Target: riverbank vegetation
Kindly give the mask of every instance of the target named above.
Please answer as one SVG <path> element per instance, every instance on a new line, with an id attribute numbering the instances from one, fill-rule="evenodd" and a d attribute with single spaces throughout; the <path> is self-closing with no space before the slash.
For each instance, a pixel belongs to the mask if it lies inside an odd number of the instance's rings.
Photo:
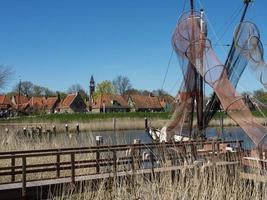
<path id="1" fill-rule="evenodd" d="M 101 120 L 105 121 L 109 120 L 113 118 L 120 119 L 142 119 L 146 118 L 151 119 L 160 119 L 167 120 L 171 118 L 172 114 L 173 113 L 165 112 L 131 112 L 123 113 L 117 112 L 119 113 L 73 113 L 51 114 L 46 115 L 28 116 L 24 116 L 9 118 L 0 118 L 0 123 L 49 123 L 56 122 L 60 123 L 79 122 L 83 123 L 86 122 L 97 120 L 97 121 Z M 267 117 L 267 110 L 263 110 L 262 112 L 258 111 L 252 111 L 253 116 L 257 118 L 265 118 L 266 115 Z M 220 120 L 222 117 L 226 119 L 229 117 L 224 113 L 226 112 L 219 112 L 214 116 L 215 120 Z"/>
<path id="2" fill-rule="evenodd" d="M 98 182 L 98 189 L 92 190 L 96 186 L 89 182 L 81 183 L 82 188 L 76 188 L 66 185 L 58 190 L 49 192 L 49 199 L 60 200 L 68 200 L 72 199 L 81 200 L 93 199 L 97 200 L 112 199 L 147 200 L 173 200 L 177 199 L 194 200 L 214 200 L 212 199 L 223 200 L 227 199 L 236 200 L 248 200 L 252 199 L 259 200 L 267 198 L 267 191 L 266 184 L 255 181 L 248 181 L 240 177 L 241 167 L 234 168 L 230 167 L 222 167 L 218 168 L 210 167 L 204 171 L 190 170 L 181 170 L 174 178 L 170 172 L 163 173 L 153 178 L 144 175 L 136 176 L 133 181 L 127 181 L 127 179 L 120 179 L 120 182 L 115 182 L 108 180 Z M 23 150 L 40 149 L 71 147 L 76 147 L 81 145 L 74 137 L 70 138 L 65 136 L 65 139 L 60 134 L 52 143 L 49 138 L 43 137 L 32 139 L 15 135 L 11 135 L 3 133 L 0 136 L 1 141 L 0 146 L 1 151 Z M 33 164 L 42 162 L 51 163 L 55 160 L 45 160 L 41 161 L 40 159 L 34 160 L 27 160 L 28 163 Z M 42 174 L 38 173 L 34 173 L 26 178 L 32 179 L 43 178 Z M 88 136 L 88 145 L 95 145 L 94 140 Z M 11 163 L 1 162 L 1 166 L 4 167 Z M 68 171 L 61 176 L 69 176 Z M 6 180 L 11 179 L 8 176 Z"/>

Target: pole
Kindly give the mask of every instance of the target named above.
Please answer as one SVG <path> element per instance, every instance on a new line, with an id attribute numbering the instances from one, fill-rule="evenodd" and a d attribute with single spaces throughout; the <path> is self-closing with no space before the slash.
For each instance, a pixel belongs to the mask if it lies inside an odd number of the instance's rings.
<path id="1" fill-rule="evenodd" d="M 17 115 L 19 115 L 19 111 L 21 99 L 20 95 L 21 97 L 21 80 L 20 78 L 19 85 L 19 89 L 18 100 L 17 105 L 18 103 L 17 108 Z"/>
<path id="2" fill-rule="evenodd" d="M 209 122 L 215 114 L 220 108 L 220 103 L 218 98 L 214 92 L 209 103 L 206 108 L 205 116 L 204 117 L 205 121 L 204 123 L 204 127 L 207 127 Z M 231 46 L 229 53 L 228 52 L 227 58 L 225 64 L 225 68 L 227 69 L 228 75 L 229 76 L 231 75 L 232 71 L 230 68 L 233 58 L 233 52 L 235 43 L 233 39 Z M 249 5 L 252 1 L 253 0 L 244 0 L 245 7 L 244 8 L 242 15 L 240 19 L 240 23 L 242 23 L 243 22 L 246 15 L 247 10 Z M 238 28 L 236 32 L 236 34 L 238 34 L 240 30 L 240 28 Z"/>

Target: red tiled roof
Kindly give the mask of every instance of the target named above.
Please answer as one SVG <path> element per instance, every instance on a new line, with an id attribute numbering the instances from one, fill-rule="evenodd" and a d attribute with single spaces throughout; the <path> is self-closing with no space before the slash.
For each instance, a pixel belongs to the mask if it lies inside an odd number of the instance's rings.
<path id="1" fill-rule="evenodd" d="M 15 98 L 15 102 L 13 103 L 17 104 L 20 103 L 18 104 L 23 104 L 28 103 L 28 98 L 26 96 L 22 95 L 15 95 L 14 98 Z"/>
<path id="2" fill-rule="evenodd" d="M 103 104 L 105 104 L 105 108 L 111 108 L 118 107 L 125 108 L 129 108 L 128 104 L 127 103 L 122 96 L 114 94 L 100 94 L 96 99 L 92 107 L 96 109 L 97 108 L 102 108 L 103 106 Z"/>
<path id="3" fill-rule="evenodd" d="M 159 98 L 157 97 L 146 96 L 140 95 L 130 95 L 129 97 L 133 102 L 136 108 L 139 109 L 145 108 L 146 109 L 161 109 L 162 107 L 159 101 Z"/>
<path id="4" fill-rule="evenodd" d="M 29 101 L 29 105 L 32 107 L 39 107 L 37 108 L 45 107 L 46 105 L 46 98 L 44 97 L 32 97 Z"/>
<path id="5" fill-rule="evenodd" d="M 26 103 L 21 104 L 17 105 L 14 105 L 14 108 L 17 110 L 24 111 L 27 107 L 28 109 L 29 103 L 28 102 Z"/>
<path id="6" fill-rule="evenodd" d="M 76 98 L 77 94 L 68 94 L 62 101 L 61 99 L 60 106 L 62 108 L 66 108 L 70 107 L 71 104 L 75 98 Z"/>
<path id="7" fill-rule="evenodd" d="M 8 96 L 4 95 L 0 95 L 0 107 L 14 106 L 13 105 L 13 104 Z"/>
<path id="8" fill-rule="evenodd" d="M 46 99 L 46 103 L 47 109 L 52 109 L 53 107 L 57 102 L 58 101 L 58 97 L 49 97 Z"/>

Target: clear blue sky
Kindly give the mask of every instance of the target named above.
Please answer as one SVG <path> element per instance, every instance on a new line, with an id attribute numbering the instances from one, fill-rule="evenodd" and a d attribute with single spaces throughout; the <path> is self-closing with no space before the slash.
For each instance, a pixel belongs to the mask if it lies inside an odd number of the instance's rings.
<path id="1" fill-rule="evenodd" d="M 171 51 L 171 36 L 182 9 L 184 0 L 74 0 L 0 0 L 0 64 L 12 66 L 16 73 L 14 78 L 4 92 L 9 91 L 20 79 L 31 81 L 36 84 L 48 87 L 53 90 L 67 90 L 69 86 L 75 83 L 79 83 L 87 90 L 90 77 L 93 74 L 97 83 L 103 80 L 111 80 L 118 75 L 125 75 L 129 77 L 133 86 L 138 89 L 147 89 L 151 90 L 161 88 Z M 227 33 L 223 34 L 225 28 L 224 24 L 234 11 L 242 6 L 242 0 L 201 0 L 208 18 L 219 38 L 223 33 L 222 43 L 229 43 L 240 14 L 228 29 Z M 247 19 L 252 19 L 258 26 L 261 32 L 263 42 L 267 44 L 267 28 L 266 24 L 267 14 L 266 10 L 267 6 L 267 0 L 255 0 L 249 10 Z M 181 74 L 177 60 L 174 55 L 164 88 L 175 95 L 181 81 Z M 262 87 L 247 69 L 239 85 L 239 91 L 257 89 Z M 216 46 L 220 58 L 224 61 L 226 55 Z M 209 36 L 213 41 L 217 41 L 210 27 Z M 199 0 L 195 0 L 197 8 L 200 9 Z M 188 9 L 188 0 L 186 0 Z"/>

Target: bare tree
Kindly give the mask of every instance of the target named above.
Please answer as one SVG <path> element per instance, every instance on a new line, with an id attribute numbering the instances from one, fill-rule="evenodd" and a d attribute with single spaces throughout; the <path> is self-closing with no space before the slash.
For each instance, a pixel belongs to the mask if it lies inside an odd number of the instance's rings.
<path id="1" fill-rule="evenodd" d="M 124 76 L 121 76 L 121 75 L 117 77 L 113 80 L 113 85 L 117 93 L 119 93 L 121 95 L 125 94 L 126 91 L 131 89 L 132 87 L 132 86 L 128 77 Z"/>
<path id="2" fill-rule="evenodd" d="M 79 92 L 83 99 L 88 99 L 88 95 L 87 94 L 80 84 L 76 83 L 78 84 L 74 84 L 71 86 L 70 87 L 67 92 L 70 93 L 75 93 Z"/>
<path id="3" fill-rule="evenodd" d="M 21 94 L 22 94 L 29 97 L 30 95 L 31 97 L 33 93 L 33 89 L 34 85 L 32 82 L 28 81 L 23 81 L 23 82 L 16 84 L 16 85 L 13 90 L 14 92 L 18 93 L 20 90 Z"/>
<path id="4" fill-rule="evenodd" d="M 67 92 L 70 93 L 75 93 L 80 91 L 81 89 L 82 91 L 82 86 L 81 85 L 77 83 L 78 84 L 74 84 L 70 86 Z"/>
<path id="5" fill-rule="evenodd" d="M 5 88 L 8 83 L 14 74 L 14 72 L 11 67 L 0 65 L 0 89 L 1 89 Z"/>

